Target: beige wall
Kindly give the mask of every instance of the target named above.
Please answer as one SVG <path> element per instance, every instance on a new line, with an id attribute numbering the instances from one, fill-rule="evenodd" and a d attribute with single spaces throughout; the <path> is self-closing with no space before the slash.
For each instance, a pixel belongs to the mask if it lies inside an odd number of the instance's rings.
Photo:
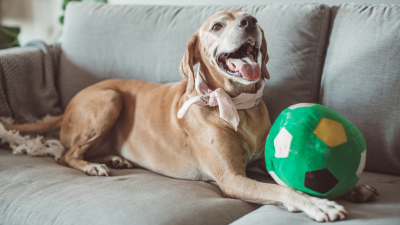
<path id="1" fill-rule="evenodd" d="M 53 43 L 59 41 L 61 33 L 62 27 L 59 23 L 58 19 L 62 13 L 61 7 L 63 0 L 0 0 L 1 4 L 1 21 L 3 25 L 18 26 L 21 28 L 21 33 L 19 37 L 20 43 L 23 45 L 29 41 L 36 39 L 43 40 L 47 43 Z M 262 4 L 280 2 L 291 3 L 314 2 L 320 2 L 329 5 L 336 5 L 342 2 L 379 3 L 400 4 L 400 0 L 107 0 L 111 4 L 146 4 L 169 5 L 198 5 L 227 4 L 235 5 L 236 4 Z"/>
<path id="2" fill-rule="evenodd" d="M 60 33 L 62 28 L 58 21 L 58 17 L 62 14 L 61 4 L 62 6 L 62 0 L 1 0 L 1 21 L 3 25 L 18 26 L 22 29 L 19 38 L 20 43 L 24 44 L 33 39 L 38 39 L 43 40 L 48 43 L 56 42 L 57 37 Z"/>

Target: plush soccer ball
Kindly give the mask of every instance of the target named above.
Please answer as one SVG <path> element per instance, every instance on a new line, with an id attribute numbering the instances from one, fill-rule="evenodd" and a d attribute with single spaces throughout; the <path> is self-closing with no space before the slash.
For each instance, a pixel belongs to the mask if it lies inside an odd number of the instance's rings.
<path id="1" fill-rule="evenodd" d="M 267 170 L 277 183 L 282 185 L 286 185 L 315 196 L 331 199 L 337 198 L 351 190 L 357 183 L 365 165 L 366 155 L 366 143 L 360 131 L 349 121 L 341 115 L 333 110 L 319 104 L 301 103 L 292 106 L 284 110 L 275 121 L 268 136 L 265 148 L 265 157 Z"/>

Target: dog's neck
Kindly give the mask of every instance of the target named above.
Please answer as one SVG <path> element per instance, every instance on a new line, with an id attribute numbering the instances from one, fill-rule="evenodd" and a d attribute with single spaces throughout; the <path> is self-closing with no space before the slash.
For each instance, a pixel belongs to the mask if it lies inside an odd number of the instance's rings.
<path id="1" fill-rule="evenodd" d="M 256 88 L 256 83 L 248 85 L 245 85 L 238 82 L 232 80 L 221 74 L 220 73 L 216 68 L 212 67 L 208 67 L 200 62 L 199 67 L 199 72 L 197 75 L 201 74 L 211 90 L 214 90 L 218 88 L 222 88 L 229 96 L 233 98 L 243 93 L 256 93 L 257 89 Z"/>

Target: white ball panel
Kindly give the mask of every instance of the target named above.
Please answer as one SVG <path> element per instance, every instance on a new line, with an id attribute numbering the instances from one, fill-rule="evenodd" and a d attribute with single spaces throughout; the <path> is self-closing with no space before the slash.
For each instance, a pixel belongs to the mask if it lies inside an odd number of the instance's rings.
<path id="1" fill-rule="evenodd" d="M 292 110 L 297 108 L 304 107 L 310 107 L 315 105 L 315 103 L 299 103 L 294 105 L 293 105 L 289 107 L 289 109 L 293 109 Z"/>
<path id="2" fill-rule="evenodd" d="M 293 138 L 291 134 L 284 128 L 282 128 L 274 140 L 275 153 L 275 157 L 278 158 L 287 158 L 289 155 L 290 148 L 292 139 Z"/>
<path id="3" fill-rule="evenodd" d="M 360 163 L 357 171 L 356 174 L 358 177 L 359 179 L 365 167 L 366 161 L 366 149 L 361 155 Z"/>
<path id="4" fill-rule="evenodd" d="M 280 178 L 273 172 L 275 171 L 269 171 L 269 173 L 274 180 L 280 185 L 287 186 L 281 179 L 280 181 Z"/>

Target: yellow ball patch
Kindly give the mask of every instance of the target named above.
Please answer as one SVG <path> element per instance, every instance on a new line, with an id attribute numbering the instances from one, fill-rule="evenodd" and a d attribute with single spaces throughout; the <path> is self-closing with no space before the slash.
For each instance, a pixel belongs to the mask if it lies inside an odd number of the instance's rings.
<path id="1" fill-rule="evenodd" d="M 335 121 L 330 119 L 325 118 L 321 118 L 317 126 L 314 131 L 314 134 L 327 145 L 330 147 L 334 147 L 347 142 L 347 137 L 344 129 L 341 123 Z"/>

